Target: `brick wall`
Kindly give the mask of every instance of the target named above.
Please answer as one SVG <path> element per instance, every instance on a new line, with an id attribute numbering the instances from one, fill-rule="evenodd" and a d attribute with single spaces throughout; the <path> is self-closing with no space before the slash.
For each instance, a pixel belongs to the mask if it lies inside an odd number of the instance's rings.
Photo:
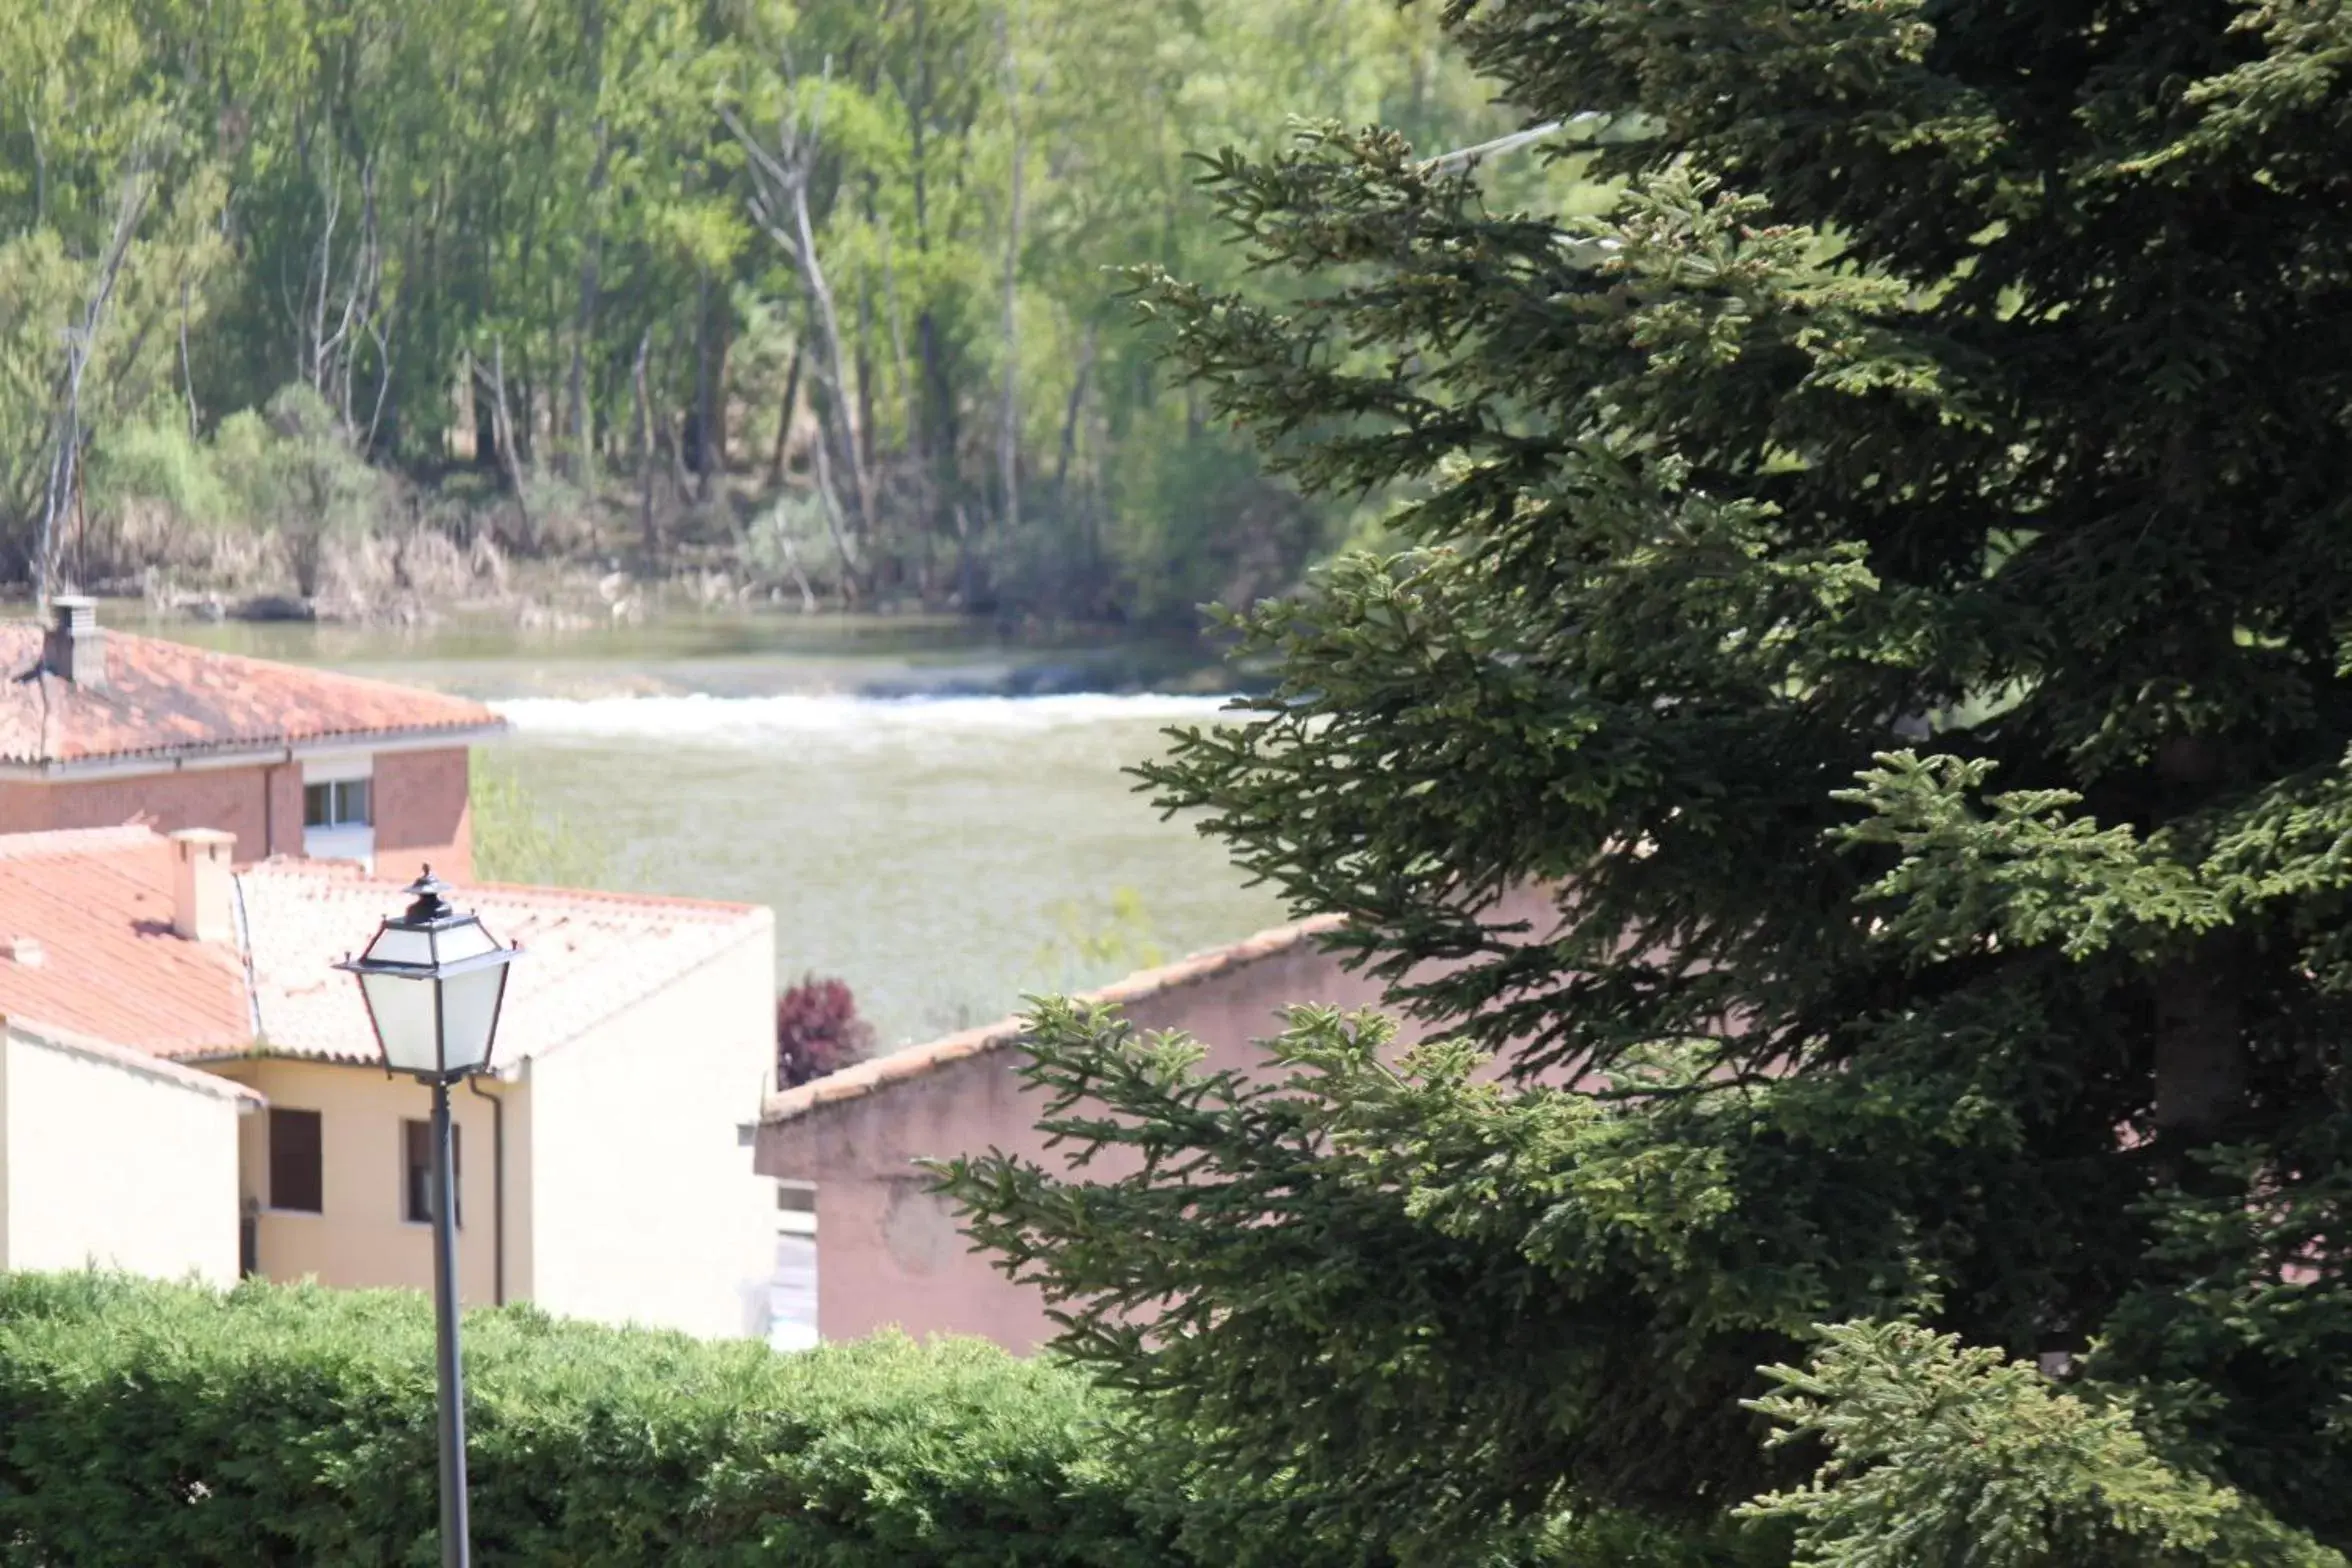
<path id="1" fill-rule="evenodd" d="M 421 864 L 430 863 L 438 876 L 453 882 L 472 879 L 469 792 L 469 754 L 463 746 L 440 749 L 377 755 L 374 761 L 375 854 L 378 873 L 400 879 L 415 877 Z"/>
<path id="2" fill-rule="evenodd" d="M 162 834 L 189 828 L 213 828 L 235 834 L 237 862 L 247 863 L 273 853 L 300 854 L 302 801 L 299 765 L 205 769 L 48 783 L 0 782 L 0 832 L 28 832 L 113 826 L 143 818 Z"/>
<path id="3" fill-rule="evenodd" d="M 0 782 L 0 833 L 106 827 L 144 818 L 161 834 L 199 826 L 236 834 L 235 858 L 241 866 L 274 854 L 303 854 L 303 771 L 296 763 L 203 769 L 48 783 Z M 463 880 L 472 877 L 468 752 L 462 747 L 377 755 L 373 762 L 376 863 L 384 874 L 406 879 L 427 861 L 445 878 Z"/>

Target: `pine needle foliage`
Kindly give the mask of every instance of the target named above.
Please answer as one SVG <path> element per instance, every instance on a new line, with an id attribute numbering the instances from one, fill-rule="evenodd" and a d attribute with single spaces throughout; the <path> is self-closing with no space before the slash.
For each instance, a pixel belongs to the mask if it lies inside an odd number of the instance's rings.
<path id="1" fill-rule="evenodd" d="M 1302 285 L 1282 310 L 1164 276 L 1140 286 L 1176 360 L 1310 492 L 1403 494 L 1394 550 L 1345 558 L 1302 594 L 1232 615 L 1243 649 L 1282 677 L 1236 726 L 1190 732 L 1145 777 L 1302 910 L 1343 914 L 1342 950 L 1461 1042 L 1397 1064 L 1373 1023 L 1294 1016 L 1268 1083 L 1199 1076 L 1181 1042 L 1135 1040 L 1115 1017 L 1046 1007 L 1031 1072 L 1068 1147 L 1141 1153 L 1141 1174 L 1085 1184 L 1001 1157 L 947 1171 L 979 1234 L 1062 1303 L 1073 1352 L 1162 1411 L 1206 1462 L 1295 1486 L 1331 1532 L 1444 1561 L 1447 1535 L 1579 1508 L 1718 1522 L 1748 1497 L 1789 1492 L 1829 1442 L 1834 1501 L 1794 1509 L 1818 1562 L 2080 1562 L 2131 1538 L 2155 1561 L 2307 1561 L 2352 1542 L 2352 1097 L 2346 1075 L 2352 952 L 2352 287 L 2352 6 L 2324 0 L 1452 0 L 1448 26 L 1509 100 L 1620 193 L 1600 216 L 1492 210 L 1466 173 L 1379 129 L 1314 128 L 1270 161 L 1221 154 L 1204 171 L 1239 246 Z M 1937 1370 L 1995 1427 L 2077 1422 L 2051 1502 L 1931 1467 L 1914 1489 L 1872 1483 L 1901 1447 L 1806 1414 L 1762 1367 L 1803 1364 L 1820 1323 L 1912 1322 L 1990 1357 Z M 1906 1430 L 1931 1416 L 1871 1402 L 1928 1363 L 1858 1383 L 1831 1339 L 1812 1401 Z M 1998 1509 L 2003 1555 L 1860 1556 L 1833 1540 L 1967 1539 Z M 2225 1495 L 2303 1541 L 2304 1557 L 2247 1555 L 2218 1521 Z M 2006 1365 L 2063 1353 L 2080 1373 L 2056 1405 Z M 1505 920 L 1497 899 L 1528 886 L 1558 890 L 1545 919 Z M 1812 1435 L 1775 1448 L 1769 1412 Z"/>
<path id="2" fill-rule="evenodd" d="M 2342 1568 L 2344 1557 L 2281 1525 L 2243 1495 L 2160 1457 L 2140 1430 L 2144 1417 L 2103 1389 L 2082 1397 L 2057 1390 L 2038 1369 L 1903 1322 L 1830 1325 L 1809 1368 L 1766 1368 L 1781 1389 L 1754 1405 L 1786 1425 L 1778 1440 L 1818 1436 L 1832 1454 L 1812 1485 L 1763 1497 L 1742 1511 L 1753 1517 L 1795 1519 L 1801 1568 L 2025 1568 L 2062 1563 L 2084 1568 L 2179 1568 L 2218 1562 L 2257 1568 Z"/>

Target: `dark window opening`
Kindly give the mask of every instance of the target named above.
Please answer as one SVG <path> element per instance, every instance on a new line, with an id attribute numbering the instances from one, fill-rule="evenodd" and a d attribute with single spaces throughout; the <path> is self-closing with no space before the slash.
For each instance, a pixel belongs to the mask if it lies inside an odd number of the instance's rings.
<path id="1" fill-rule="evenodd" d="M 275 1210 L 314 1213 L 323 1213 L 323 1173 L 321 1113 L 311 1110 L 272 1108 L 268 1111 L 269 1206 Z"/>
<path id="2" fill-rule="evenodd" d="M 429 1223 L 433 1218 L 433 1163 L 431 1122 L 418 1120 L 403 1120 L 403 1217 L 412 1223 Z M 452 1178 L 455 1191 L 455 1223 L 462 1229 L 463 1219 L 462 1182 L 462 1128 L 452 1125 Z"/>
<path id="3" fill-rule="evenodd" d="M 372 821 L 371 781 L 367 779 L 306 784 L 304 792 L 304 824 L 306 828 L 327 828 L 370 825 Z"/>

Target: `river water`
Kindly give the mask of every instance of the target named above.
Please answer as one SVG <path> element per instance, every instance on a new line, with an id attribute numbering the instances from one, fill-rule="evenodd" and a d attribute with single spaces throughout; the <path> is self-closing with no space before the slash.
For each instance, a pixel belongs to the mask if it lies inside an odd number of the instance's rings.
<path id="1" fill-rule="evenodd" d="M 762 903 L 776 910 L 779 981 L 810 972 L 846 978 L 886 1048 L 1003 1016 L 1026 991 L 1100 984 L 1142 961 L 1231 941 L 1283 918 L 1272 894 L 1245 886 L 1216 843 L 1158 815 L 1122 770 L 1162 750 L 1165 725 L 1216 721 L 1222 675 L 1183 650 L 1120 642 L 1042 644 L 993 639 L 957 622 L 745 614 L 677 617 L 644 626 L 544 632 L 476 622 L 405 633 L 307 625 L 160 623 L 135 630 L 456 692 L 492 702 L 514 726 L 488 761 L 514 775 L 537 803 L 587 832 L 607 853 L 606 883 L 617 888 Z"/>

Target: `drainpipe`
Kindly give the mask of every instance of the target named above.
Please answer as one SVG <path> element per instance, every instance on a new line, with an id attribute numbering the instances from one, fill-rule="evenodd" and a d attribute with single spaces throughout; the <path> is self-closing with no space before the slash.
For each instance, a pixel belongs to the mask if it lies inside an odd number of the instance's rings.
<path id="1" fill-rule="evenodd" d="M 506 1305 L 505 1198 L 505 1167 L 506 1155 L 502 1096 L 483 1092 L 478 1079 L 469 1077 L 466 1082 L 470 1093 L 490 1103 L 493 1120 L 493 1261 L 494 1305 Z"/>
<path id="2" fill-rule="evenodd" d="M 260 854 L 253 858 L 266 861 L 278 853 L 275 836 L 274 817 L 275 779 L 281 769 L 292 764 L 294 753 L 289 745 L 279 760 L 264 765 L 262 769 L 263 809 L 263 840 Z"/>

